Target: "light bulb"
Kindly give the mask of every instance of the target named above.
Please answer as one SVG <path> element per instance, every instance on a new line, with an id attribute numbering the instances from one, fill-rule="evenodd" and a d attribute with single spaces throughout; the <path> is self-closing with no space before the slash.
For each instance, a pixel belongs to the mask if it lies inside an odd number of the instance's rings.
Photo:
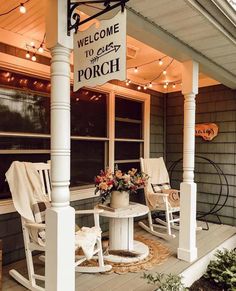
<path id="1" fill-rule="evenodd" d="M 131 80 L 128 81 L 130 85 L 131 81 Z"/>
<path id="2" fill-rule="evenodd" d="M 144 90 L 148 89 L 147 88 L 147 85 L 144 85 Z"/>
<path id="3" fill-rule="evenodd" d="M 27 51 L 26 56 L 27 59 L 30 59 L 30 55 L 29 51 Z"/>
<path id="4" fill-rule="evenodd" d="M 163 86 L 166 90 L 167 86 L 165 83 Z"/>
<path id="5" fill-rule="evenodd" d="M 20 3 L 20 8 L 19 6 L 20 13 L 25 14 L 26 13 L 26 9 L 23 3 Z"/>
<path id="6" fill-rule="evenodd" d="M 174 88 L 176 88 L 175 82 L 172 86 Z"/>
<path id="7" fill-rule="evenodd" d="M 152 82 L 149 83 L 149 88 L 152 88 Z"/>
<path id="8" fill-rule="evenodd" d="M 167 87 L 169 84 L 169 82 L 166 82 Z"/>
<path id="9" fill-rule="evenodd" d="M 166 70 L 164 70 L 163 73 L 165 76 L 167 74 Z"/>
<path id="10" fill-rule="evenodd" d="M 159 59 L 159 65 L 161 66 L 163 63 L 162 59 Z"/>
<path id="11" fill-rule="evenodd" d="M 36 57 L 35 54 L 34 54 L 31 59 L 31 60 L 35 62 L 36 61 Z"/>
<path id="12" fill-rule="evenodd" d="M 44 51 L 42 43 L 38 49 L 38 52 L 41 53 L 45 52 Z"/>
<path id="13" fill-rule="evenodd" d="M 35 47 L 35 44 L 32 40 L 30 44 L 32 47 Z"/>
<path id="14" fill-rule="evenodd" d="M 141 90 L 141 86 L 138 86 L 138 90 Z"/>
<path id="15" fill-rule="evenodd" d="M 134 69 L 135 74 L 136 73 L 138 72 L 138 68 L 136 66 Z"/>
<path id="16" fill-rule="evenodd" d="M 126 86 L 129 86 L 129 82 L 126 82 Z"/>

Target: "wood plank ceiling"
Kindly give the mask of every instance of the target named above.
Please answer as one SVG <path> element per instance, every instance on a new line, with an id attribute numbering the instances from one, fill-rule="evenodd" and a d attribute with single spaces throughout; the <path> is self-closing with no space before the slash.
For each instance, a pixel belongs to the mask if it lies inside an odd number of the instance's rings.
<path id="1" fill-rule="evenodd" d="M 45 31 L 45 0 L 32 0 L 25 4 L 27 11 L 23 16 L 17 9 L 15 12 L 1 17 L 0 23 L 0 27 L 6 30 L 11 31 L 17 34 L 22 35 L 36 41 L 42 41 Z M 9 1 L 1 1 L 1 9 L 0 7 L 1 12 L 7 11 L 16 6 L 20 4 L 18 3 L 23 1 L 16 0 L 11 0 Z"/>
<path id="2" fill-rule="evenodd" d="M 231 39 L 225 35 L 224 31 L 217 27 L 206 17 L 207 13 L 206 11 L 205 15 L 190 4 L 194 4 L 198 1 L 178 0 L 174 1 L 170 0 L 160 0 L 156 1 L 142 0 L 131 1 L 128 4 L 133 10 L 160 27 L 195 50 L 204 55 L 230 72 L 236 75 L 236 39 L 234 34 Z M 235 33 L 236 35 L 236 23 L 234 23 Z M 205 9 L 202 6 L 202 11 Z M 204 3 L 209 2 L 211 1 L 209 0 Z"/>
<path id="3" fill-rule="evenodd" d="M 205 56 L 232 74 L 236 76 L 236 52 L 235 43 L 227 37 L 218 29 L 201 13 L 191 5 L 189 3 L 190 0 L 130 0 L 127 5 L 140 16 L 140 22 L 145 18 L 164 29 L 167 33 L 180 40 L 187 46 L 192 48 L 200 54 Z M 36 42 L 36 45 L 39 45 L 43 39 L 45 31 L 45 7 L 46 0 L 31 0 L 25 4 L 27 9 L 27 13 L 23 15 L 17 10 L 0 18 L 0 31 L 11 32 L 18 36 L 22 36 L 26 39 L 23 43 L 17 42 L 16 46 L 25 49 L 26 41 L 31 40 Z M 128 67 L 143 63 L 147 47 L 141 48 L 142 44 L 132 38 L 128 38 L 129 43 L 136 47 L 139 51 L 135 60 L 128 60 Z M 140 72 L 140 82 L 149 81 L 153 76 L 151 72 L 156 75 L 158 68 L 150 67 Z M 1 1 L 0 13 L 10 10 L 13 7 L 19 5 L 20 0 L 12 0 L 10 1 Z M 181 73 L 180 63 L 176 61 L 172 67 L 172 81 L 180 79 Z M 158 52 L 156 49 L 152 57 L 157 59 L 165 54 L 165 52 Z M 149 53 L 146 60 L 152 59 Z M 5 40 L 0 38 L 1 43 Z M 128 74 L 132 75 L 131 70 Z M 206 78 L 200 74 L 200 77 Z"/>

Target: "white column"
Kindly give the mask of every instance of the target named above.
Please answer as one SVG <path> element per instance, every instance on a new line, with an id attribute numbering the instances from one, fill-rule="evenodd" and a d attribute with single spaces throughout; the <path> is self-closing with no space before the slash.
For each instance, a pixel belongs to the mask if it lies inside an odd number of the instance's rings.
<path id="1" fill-rule="evenodd" d="M 66 22 L 67 18 L 66 9 L 66 1 L 55 0 L 47 1 L 47 14 L 46 25 L 47 47 L 50 49 L 52 58 L 51 61 L 51 172 L 52 194 L 52 208 L 46 211 L 46 268 L 45 272 L 46 278 L 46 291 L 75 291 L 74 244 L 75 214 L 73 209 L 70 205 L 70 194 L 69 190 L 70 176 L 70 64 L 71 40 L 66 34 Z"/>
<path id="2" fill-rule="evenodd" d="M 192 61 L 188 61 L 182 64 L 182 93 L 184 96 L 184 129 L 183 152 L 183 181 L 180 186 L 180 228 L 179 239 L 178 258 L 186 261 L 191 262 L 197 259 L 196 236 L 196 185 L 194 182 L 194 166 L 195 144 L 195 113 L 196 109 L 195 96 L 198 92 L 198 63 Z"/>

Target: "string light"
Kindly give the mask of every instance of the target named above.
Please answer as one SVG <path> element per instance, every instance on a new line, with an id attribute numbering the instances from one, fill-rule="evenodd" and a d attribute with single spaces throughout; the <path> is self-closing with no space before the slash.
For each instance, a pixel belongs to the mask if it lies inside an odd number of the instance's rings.
<path id="1" fill-rule="evenodd" d="M 30 59 L 30 55 L 29 51 L 27 51 L 26 56 L 27 59 Z"/>
<path id="2" fill-rule="evenodd" d="M 159 85 L 164 86 L 162 87 L 166 89 L 170 86 L 172 86 L 172 88 L 176 88 L 176 85 L 181 85 L 181 81 L 180 80 L 172 82 L 167 81 L 163 84 L 164 83 L 154 83 L 150 82 L 149 84 L 141 84 L 134 81 L 132 81 L 129 79 L 128 79 L 124 82 L 126 83 L 126 87 L 127 85 L 128 87 L 131 82 L 132 84 L 137 86 L 137 90 L 142 90 L 140 89 L 146 90 L 153 87 L 153 85 L 157 86 Z"/>
<path id="3" fill-rule="evenodd" d="M 26 13 L 26 9 L 24 5 L 24 3 L 20 3 L 20 8 L 19 6 L 20 13 L 25 14 Z"/>
<path id="4" fill-rule="evenodd" d="M 44 51 L 43 44 L 40 44 L 40 47 L 38 48 L 38 52 L 41 53 L 45 52 Z"/>
<path id="5" fill-rule="evenodd" d="M 140 90 L 142 89 L 147 90 L 147 88 L 152 88 L 154 84 L 155 85 L 162 85 L 166 90 L 170 84 L 172 86 L 172 88 L 176 88 L 176 84 L 181 84 L 180 80 L 172 82 L 166 81 L 165 80 L 165 84 L 164 84 L 153 82 L 158 79 L 163 75 L 165 75 L 167 74 L 167 70 L 173 62 L 174 61 L 173 57 L 170 61 L 160 73 L 147 84 L 138 83 L 129 79 L 125 80 L 127 87 L 131 82 L 135 85 L 137 85 L 137 89 Z M 147 63 L 137 66 L 129 68 L 127 69 L 134 69 L 134 70 L 137 74 L 138 70 L 138 68 L 151 63 L 155 62 L 156 61 L 152 61 L 148 63 Z M 165 56 L 158 60 L 158 64 L 160 61 L 160 65 L 164 64 L 163 63 L 162 59 L 168 56 Z"/>
<path id="6" fill-rule="evenodd" d="M 44 52 L 44 43 L 46 35 L 45 33 L 42 41 L 39 46 L 40 47 L 36 47 L 34 42 L 32 41 L 31 40 L 30 45 L 26 43 L 26 50 L 27 48 L 26 58 L 29 59 L 31 58 L 31 60 L 35 62 L 37 59 L 36 54 L 37 52 L 42 53 Z M 30 52 L 32 53 L 32 58 L 31 56 Z"/>
<path id="7" fill-rule="evenodd" d="M 17 5 L 9 10 L 5 12 L 0 14 L 0 16 L 4 16 L 9 14 L 19 8 L 20 13 L 25 14 L 27 10 L 26 9 L 25 4 L 29 2 L 31 0 L 27 0 Z"/>
<path id="8" fill-rule="evenodd" d="M 137 66 L 133 66 L 128 68 L 129 69 L 134 69 L 134 70 L 139 68 L 150 64 L 155 63 L 158 61 L 159 65 L 162 65 L 163 63 L 163 59 L 167 58 L 168 56 L 166 55 L 162 57 L 161 58 L 150 61 Z"/>
<path id="9" fill-rule="evenodd" d="M 35 53 L 34 53 L 31 59 L 31 60 L 35 62 L 37 59 Z"/>

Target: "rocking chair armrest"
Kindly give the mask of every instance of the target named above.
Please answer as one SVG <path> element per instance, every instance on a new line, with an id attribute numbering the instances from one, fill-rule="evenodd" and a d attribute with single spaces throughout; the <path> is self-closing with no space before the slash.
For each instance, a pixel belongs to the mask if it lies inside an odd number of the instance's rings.
<path id="1" fill-rule="evenodd" d="M 75 211 L 75 214 L 81 215 L 82 214 L 99 214 L 103 212 L 105 210 L 101 209 L 92 209 L 88 210 L 79 210 Z"/>
<path id="2" fill-rule="evenodd" d="M 42 229 L 46 229 L 46 224 L 44 223 L 25 223 L 24 225 L 28 228 Z"/>
<path id="3" fill-rule="evenodd" d="M 155 192 L 151 193 L 154 194 L 158 196 L 167 197 L 170 195 L 168 194 L 159 192 L 153 193 Z"/>

